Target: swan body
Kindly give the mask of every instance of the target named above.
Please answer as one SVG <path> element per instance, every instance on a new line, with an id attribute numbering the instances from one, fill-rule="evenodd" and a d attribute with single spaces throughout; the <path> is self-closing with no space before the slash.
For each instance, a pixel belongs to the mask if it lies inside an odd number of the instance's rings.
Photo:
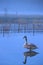
<path id="1" fill-rule="evenodd" d="M 26 44 L 25 43 L 24 48 L 31 49 L 37 49 L 37 46 L 33 44 Z"/>
<path id="2" fill-rule="evenodd" d="M 37 49 L 37 46 L 31 43 L 28 43 L 27 40 L 27 36 L 24 36 L 26 43 L 24 44 L 24 48 L 31 49 Z"/>

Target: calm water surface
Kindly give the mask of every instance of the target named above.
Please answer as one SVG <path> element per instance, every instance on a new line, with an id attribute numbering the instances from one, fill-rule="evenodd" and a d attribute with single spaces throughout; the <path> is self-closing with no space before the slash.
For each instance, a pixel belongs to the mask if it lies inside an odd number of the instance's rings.
<path id="1" fill-rule="evenodd" d="M 25 41 L 23 38 L 23 37 L 25 34 L 28 38 L 28 42 L 36 44 L 38 47 L 38 49 L 33 51 L 36 51 L 40 53 L 35 56 L 30 58 L 31 57 L 28 57 L 26 65 L 43 65 L 43 33 L 40 33 L 34 34 L 34 37 L 32 33 L 16 33 L 14 34 L 5 35 L 4 38 L 1 33 L 0 36 L 0 65 L 25 65 L 23 64 L 24 58 L 23 52 L 28 50 L 26 48 L 25 50 L 23 46 Z"/>

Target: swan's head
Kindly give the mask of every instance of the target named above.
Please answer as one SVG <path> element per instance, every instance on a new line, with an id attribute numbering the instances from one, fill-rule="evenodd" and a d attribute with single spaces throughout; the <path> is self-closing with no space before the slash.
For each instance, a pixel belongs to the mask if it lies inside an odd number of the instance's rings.
<path id="1" fill-rule="evenodd" d="M 26 39 L 28 37 L 26 36 L 22 37 Z"/>
<path id="2" fill-rule="evenodd" d="M 22 37 L 26 40 L 27 43 L 27 36 Z"/>

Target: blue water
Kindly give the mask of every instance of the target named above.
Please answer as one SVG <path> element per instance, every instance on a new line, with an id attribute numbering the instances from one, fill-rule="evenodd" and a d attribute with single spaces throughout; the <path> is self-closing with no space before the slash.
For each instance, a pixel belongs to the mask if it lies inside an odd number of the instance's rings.
<path id="1" fill-rule="evenodd" d="M 38 49 L 37 50 L 33 50 L 38 52 L 40 53 L 33 57 L 28 57 L 26 65 L 43 65 L 43 33 L 38 33 L 36 34 L 35 32 L 34 37 L 32 33 L 16 33 L 14 34 L 10 34 L 4 36 L 4 38 L 2 34 L 0 34 L 0 65 L 25 65 L 23 64 L 24 58 L 23 52 L 28 50 L 24 49 L 23 44 L 24 46 L 25 39 L 24 41 L 23 37 L 25 34 L 28 38 L 28 42 L 36 44 L 38 47 Z"/>

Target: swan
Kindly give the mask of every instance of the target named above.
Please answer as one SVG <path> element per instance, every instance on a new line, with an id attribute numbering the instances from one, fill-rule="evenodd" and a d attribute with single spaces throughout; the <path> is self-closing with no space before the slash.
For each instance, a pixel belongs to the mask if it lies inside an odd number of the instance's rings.
<path id="1" fill-rule="evenodd" d="M 39 48 L 35 45 L 31 43 L 28 43 L 27 40 L 27 36 L 22 37 L 24 38 L 26 42 L 25 41 L 24 48 L 30 49 L 31 50 Z"/>

